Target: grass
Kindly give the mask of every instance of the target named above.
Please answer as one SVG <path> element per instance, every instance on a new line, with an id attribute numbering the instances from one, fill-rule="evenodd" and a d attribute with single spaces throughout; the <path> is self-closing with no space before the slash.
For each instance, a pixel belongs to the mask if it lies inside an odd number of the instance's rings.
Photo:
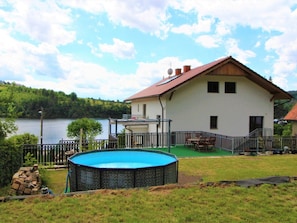
<path id="1" fill-rule="evenodd" d="M 231 153 L 223 150 L 217 149 L 213 149 L 213 151 L 205 152 L 199 152 L 195 150 L 191 147 L 186 147 L 182 145 L 176 145 L 178 146 L 173 146 L 170 148 L 170 152 L 168 148 L 164 148 L 156 149 L 165 152 L 169 152 L 175 155 L 180 158 L 189 157 L 201 157 L 218 156 L 228 156 L 232 155 Z"/>
<path id="2" fill-rule="evenodd" d="M 251 222 L 296 222 L 297 216 L 297 181 L 276 186 L 264 185 L 258 187 L 246 188 L 234 186 L 207 187 L 198 183 L 182 187 L 147 188 L 118 190 L 99 190 L 92 194 L 80 194 L 70 197 L 63 196 L 32 198 L 21 201 L 12 201 L 0 203 L 1 215 L 0 222 L 123 222 Z M 237 156 L 205 158 L 201 157 L 179 158 L 179 171 L 191 175 L 198 175 L 202 177 L 204 182 L 226 180 L 233 180 L 273 176 L 296 176 L 297 155 L 276 155 L 274 156 Z M 57 194 L 64 192 L 67 171 L 66 170 L 47 171 L 48 186 Z"/>

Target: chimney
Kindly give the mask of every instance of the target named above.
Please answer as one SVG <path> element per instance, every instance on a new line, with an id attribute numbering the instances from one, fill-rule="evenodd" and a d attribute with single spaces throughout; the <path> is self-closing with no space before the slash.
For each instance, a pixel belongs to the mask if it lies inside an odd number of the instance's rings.
<path id="1" fill-rule="evenodd" d="M 175 71 L 175 75 L 180 75 L 181 73 L 181 69 L 180 68 L 176 68 Z"/>
<path id="2" fill-rule="evenodd" d="M 189 65 L 184 65 L 183 68 L 183 73 L 187 72 L 191 70 L 191 66 Z"/>

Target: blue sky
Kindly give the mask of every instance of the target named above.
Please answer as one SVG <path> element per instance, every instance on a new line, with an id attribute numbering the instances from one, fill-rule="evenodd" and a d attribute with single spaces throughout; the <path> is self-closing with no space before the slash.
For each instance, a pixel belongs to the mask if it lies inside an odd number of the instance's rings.
<path id="1" fill-rule="evenodd" d="M 74 92 L 80 97 L 87 97 L 121 101 L 167 76 L 168 68 L 181 68 L 185 65 L 196 67 L 226 56 L 233 57 L 267 79 L 271 77 L 274 84 L 285 90 L 297 90 L 297 1 L 285 0 L 209 0 L 111 0 L 105 1 L 101 0 L 23 0 L 0 0 L 0 80 L 22 84 L 29 87 L 51 89 L 57 91 L 63 91 L 67 94 Z"/>

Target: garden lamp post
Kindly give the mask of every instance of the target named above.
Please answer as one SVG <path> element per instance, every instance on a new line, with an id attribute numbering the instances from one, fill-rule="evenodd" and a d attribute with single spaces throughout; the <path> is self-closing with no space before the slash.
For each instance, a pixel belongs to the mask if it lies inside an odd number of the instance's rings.
<path id="1" fill-rule="evenodd" d="M 41 107 L 40 111 L 39 109 L 40 119 L 40 143 L 42 147 L 43 141 L 43 107 Z"/>

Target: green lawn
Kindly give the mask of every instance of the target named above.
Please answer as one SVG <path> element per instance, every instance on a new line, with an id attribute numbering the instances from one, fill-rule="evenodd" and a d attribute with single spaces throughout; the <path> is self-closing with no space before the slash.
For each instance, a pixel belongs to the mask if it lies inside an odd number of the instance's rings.
<path id="1" fill-rule="evenodd" d="M 156 149 L 154 150 L 159 150 L 165 152 L 169 152 L 175 155 L 179 158 L 190 157 L 205 157 L 222 156 L 228 156 L 232 155 L 231 152 L 229 152 L 222 150 L 214 148 L 212 151 L 204 152 L 200 152 L 196 150 L 192 147 L 188 147 L 181 145 L 176 145 L 178 146 L 173 146 L 169 148 L 171 149 L 167 148 Z"/>
<path id="2" fill-rule="evenodd" d="M 235 186 L 226 186 L 210 187 L 203 183 L 196 183 L 182 187 L 173 186 L 133 189 L 111 190 L 102 189 L 90 194 L 78 194 L 70 197 L 66 196 L 59 196 L 27 199 L 23 201 L 12 201 L 0 203 L 1 216 L 0 222 L 123 222 L 252 222 L 296 222 L 297 216 L 297 181 L 274 186 L 269 185 L 247 188 Z M 189 175 L 201 176 L 204 182 L 226 180 L 234 180 L 272 176 L 297 176 L 297 155 L 249 156 L 232 156 L 192 157 L 188 154 L 186 158 L 179 157 L 179 171 Z M 47 171 L 49 186 L 56 194 L 64 193 L 67 171 L 63 170 Z M 178 156 L 177 152 L 172 147 L 172 151 Z"/>

